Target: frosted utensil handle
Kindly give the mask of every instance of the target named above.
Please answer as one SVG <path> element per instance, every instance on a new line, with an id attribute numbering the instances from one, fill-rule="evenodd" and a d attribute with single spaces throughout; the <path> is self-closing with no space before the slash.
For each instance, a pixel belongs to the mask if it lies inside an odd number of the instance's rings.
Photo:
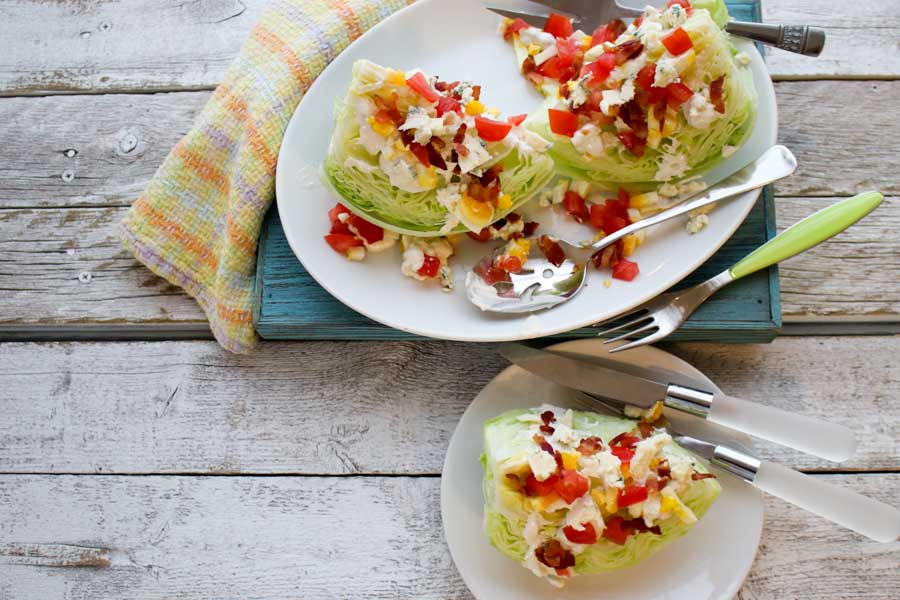
<path id="1" fill-rule="evenodd" d="M 844 426 L 819 420 L 760 404 L 732 397 L 722 394 L 717 394 L 712 402 L 707 419 L 712 422 L 770 441 L 836 462 L 841 462 L 851 457 L 856 450 L 856 441 L 853 431 Z"/>
<path id="2" fill-rule="evenodd" d="M 808 511 L 879 542 L 887 543 L 900 539 L 900 511 L 890 506 L 847 489 L 826 483 L 820 479 L 797 472 L 775 463 L 763 461 L 760 465 L 753 484 L 762 490 Z"/>

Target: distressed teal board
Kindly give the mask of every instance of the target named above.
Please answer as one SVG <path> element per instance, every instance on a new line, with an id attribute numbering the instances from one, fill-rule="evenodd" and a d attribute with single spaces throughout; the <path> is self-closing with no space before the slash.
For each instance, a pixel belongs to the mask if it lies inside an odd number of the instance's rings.
<path id="1" fill-rule="evenodd" d="M 384 326 L 357 313 L 334 298 L 311 278 L 289 248 L 275 207 L 266 216 L 259 245 L 254 322 L 259 335 L 266 339 L 327 339 L 360 340 L 416 339 L 413 335 Z M 676 340 L 706 340 L 747 343 L 772 341 L 781 325 L 781 312 L 777 266 L 732 284 L 713 296 L 669 339 Z M 693 285 L 723 270 L 775 235 L 775 213 L 771 190 L 767 189 L 746 220 L 731 239 L 708 261 L 676 287 Z M 741 20 L 759 20 L 759 3 L 729 3 L 730 14 Z M 597 330 L 586 328 L 553 337 L 562 338 L 593 337 Z"/>

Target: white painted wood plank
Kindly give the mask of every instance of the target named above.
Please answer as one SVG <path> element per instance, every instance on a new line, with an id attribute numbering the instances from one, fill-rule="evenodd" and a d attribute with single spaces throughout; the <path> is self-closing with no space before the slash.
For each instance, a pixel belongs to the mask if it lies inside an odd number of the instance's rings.
<path id="1" fill-rule="evenodd" d="M 203 0 L 192 2 L 133 0 L 127 3 L 75 0 L 62 3 L 37 0 L 10 0 L 0 4 L 0 50 L 0 95 L 210 89 L 218 83 L 265 4 L 265 0 Z M 768 58 L 774 78 L 900 78 L 900 62 L 895 61 L 900 18 L 893 2 L 871 0 L 849 3 L 838 0 L 767 0 L 764 4 L 765 21 L 789 24 L 809 24 L 826 28 L 829 38 L 823 55 L 814 59 L 772 50 Z"/>
<path id="2" fill-rule="evenodd" d="M 101 208 L 0 210 L 0 268 L 0 328 L 35 326 L 52 327 L 102 325 L 136 331 L 182 325 L 194 328 L 205 323 L 203 313 L 186 294 L 152 274 L 121 248 L 113 230 L 127 209 Z M 900 227 L 900 196 L 888 198 L 877 211 L 837 238 L 783 264 L 781 272 L 783 312 L 787 321 L 900 320 L 900 238 L 895 233 Z M 778 224 L 782 229 L 836 200 L 834 198 L 776 198 Z M 89 272 L 90 281 L 83 280 Z"/>
<path id="3" fill-rule="evenodd" d="M 0 293 L 0 324 L 57 324 L 102 323 L 110 326 L 177 322 L 187 324 L 205 322 L 204 315 L 195 302 L 179 288 L 154 275 L 124 250 L 115 235 L 115 228 L 125 213 L 125 208 L 67 209 L 0 210 Z"/>
<path id="4" fill-rule="evenodd" d="M 172 0 L 130 0 L 126 2 L 96 2 L 88 0 L 72 0 L 65 2 L 43 2 L 39 0 L 10 0 L 0 4 L 0 20 L 4 25 L 0 32 L 0 95 L 60 93 L 88 93 L 135 90 L 156 91 L 212 88 L 218 83 L 266 4 L 265 0 L 202 0 L 187 2 Z"/>
<path id="5" fill-rule="evenodd" d="M 3 175 L 0 179 L 0 207 L 127 206 L 146 185 L 168 152 L 188 129 L 209 96 L 208 91 L 169 94 L 78 96 L 31 98 L 0 98 L 0 122 L 8 124 L 0 154 Z M 792 148 L 800 160 L 800 173 L 778 185 L 778 195 L 821 196 L 847 195 L 873 187 L 887 193 L 900 194 L 900 183 L 887 166 L 900 154 L 900 105 L 891 100 L 900 96 L 900 82 L 819 82 L 783 82 L 776 85 L 780 114 L 780 141 Z"/>
<path id="6" fill-rule="evenodd" d="M 309 478 L 1 476 L 0 485 L 0 539 L 45 540 L 66 544 L 87 542 L 111 550 L 111 567 L 102 570 L 37 568 L 23 565 L 0 565 L 0 598 L 34 600 L 200 597 L 228 597 L 253 598 L 409 598 L 426 599 L 471 598 L 451 560 L 444 541 L 439 513 L 439 480 L 435 478 Z M 739 596 L 742 600 L 778 598 L 829 598 L 864 599 L 893 597 L 900 582 L 900 542 L 878 545 L 773 499 L 766 500 L 767 520 L 761 548 L 753 569 Z M 829 481 L 893 503 L 900 492 L 900 474 L 883 475 L 825 476 Z"/>
<path id="7" fill-rule="evenodd" d="M 766 58 L 771 73 L 775 79 L 857 78 L 864 79 L 897 79 L 900 75 L 900 62 L 897 58 L 897 45 L 900 40 L 900 13 L 896 0 L 858 0 L 850 3 L 838 0 L 762 0 L 764 22 L 819 27 L 826 30 L 827 38 L 825 49 L 819 57 L 811 58 L 769 48 Z"/>
<path id="8" fill-rule="evenodd" d="M 154 343 L 0 343 L 0 472 L 111 473 L 162 473 L 437 474 L 441 470 L 445 449 L 462 412 L 480 389 L 506 365 L 494 346 L 436 342 L 343 342 L 265 343 L 251 356 L 232 356 L 211 342 L 162 342 Z M 770 345 L 677 344 L 670 348 L 705 372 L 727 392 L 804 414 L 850 423 L 859 434 L 859 453 L 845 464 L 837 465 L 769 444 L 759 448 L 763 455 L 805 469 L 900 469 L 900 404 L 900 366 L 894 358 L 900 350 L 900 337 L 780 338 Z"/>

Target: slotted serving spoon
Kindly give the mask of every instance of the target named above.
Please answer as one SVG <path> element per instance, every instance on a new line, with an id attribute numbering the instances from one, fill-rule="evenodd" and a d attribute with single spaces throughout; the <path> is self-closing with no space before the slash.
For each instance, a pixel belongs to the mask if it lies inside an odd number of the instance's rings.
<path id="1" fill-rule="evenodd" d="M 468 273 L 465 284 L 467 296 L 472 303 L 485 311 L 518 314 L 551 308 L 571 299 L 585 286 L 588 257 L 613 244 L 630 234 L 688 213 L 697 209 L 762 187 L 792 174 L 797 168 L 796 158 L 785 146 L 775 145 L 756 160 L 723 181 L 677 205 L 650 217 L 636 222 L 588 246 L 560 239 L 556 240 L 566 251 L 567 258 L 561 265 L 553 265 L 541 252 L 538 238 L 531 238 L 531 253 L 519 273 L 510 274 L 510 280 L 488 285 L 475 271 Z M 491 261 L 503 252 L 499 247 L 492 255 Z"/>

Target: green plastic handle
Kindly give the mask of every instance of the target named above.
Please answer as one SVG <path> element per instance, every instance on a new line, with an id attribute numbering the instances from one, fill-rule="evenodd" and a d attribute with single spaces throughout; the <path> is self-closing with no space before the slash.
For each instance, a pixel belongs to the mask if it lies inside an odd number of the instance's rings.
<path id="1" fill-rule="evenodd" d="M 869 191 L 842 201 L 817 212 L 795 224 L 735 264 L 729 271 L 734 278 L 738 279 L 803 252 L 827 240 L 848 228 L 879 206 L 883 199 L 883 194 L 873 191 Z"/>

